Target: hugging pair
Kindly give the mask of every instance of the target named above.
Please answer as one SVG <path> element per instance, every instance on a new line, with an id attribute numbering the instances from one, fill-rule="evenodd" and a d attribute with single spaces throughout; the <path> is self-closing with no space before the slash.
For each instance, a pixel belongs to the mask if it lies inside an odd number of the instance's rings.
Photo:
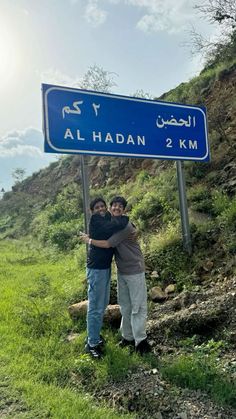
<path id="1" fill-rule="evenodd" d="M 94 358 L 101 358 L 104 347 L 104 343 L 100 333 L 103 321 L 104 312 L 109 302 L 110 292 L 111 266 L 112 259 L 114 254 L 117 267 L 118 299 L 122 316 L 121 325 L 122 341 L 118 344 L 122 347 L 129 346 L 134 347 L 136 351 L 142 354 L 150 351 L 150 347 L 147 341 L 146 329 L 147 307 L 147 292 L 145 278 L 145 268 L 143 256 L 135 234 L 135 227 L 129 222 L 129 218 L 125 214 L 127 202 L 123 197 L 117 196 L 110 202 L 110 212 L 107 211 L 106 203 L 103 198 L 96 198 L 90 204 L 90 209 L 92 213 L 89 228 L 89 235 L 82 234 L 82 240 L 89 245 L 87 265 L 88 295 L 87 328 L 87 342 L 84 350 Z"/>

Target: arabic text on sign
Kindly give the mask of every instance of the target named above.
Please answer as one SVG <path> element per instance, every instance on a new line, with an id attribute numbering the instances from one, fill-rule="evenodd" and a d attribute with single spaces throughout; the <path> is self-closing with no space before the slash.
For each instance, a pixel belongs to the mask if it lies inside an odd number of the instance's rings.
<path id="1" fill-rule="evenodd" d="M 196 126 L 195 115 L 192 119 L 189 115 L 187 120 L 180 118 L 178 122 L 171 114 L 171 119 L 164 120 L 160 115 L 159 115 L 156 121 L 156 124 L 158 128 L 162 128 L 167 126 L 180 126 L 191 127 L 193 121 L 193 126 L 194 128 Z"/>

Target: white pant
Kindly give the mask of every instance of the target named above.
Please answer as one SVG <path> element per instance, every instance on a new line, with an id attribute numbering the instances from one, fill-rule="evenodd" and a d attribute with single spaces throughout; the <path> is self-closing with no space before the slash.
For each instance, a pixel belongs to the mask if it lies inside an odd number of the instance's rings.
<path id="1" fill-rule="evenodd" d="M 122 316 L 121 325 L 121 331 L 122 337 L 128 340 L 135 340 L 136 346 L 143 340 L 147 337 L 146 332 L 147 306 L 147 291 L 145 277 L 145 272 L 142 273 L 131 275 L 122 274 L 118 272 L 118 303 L 119 303 Z"/>

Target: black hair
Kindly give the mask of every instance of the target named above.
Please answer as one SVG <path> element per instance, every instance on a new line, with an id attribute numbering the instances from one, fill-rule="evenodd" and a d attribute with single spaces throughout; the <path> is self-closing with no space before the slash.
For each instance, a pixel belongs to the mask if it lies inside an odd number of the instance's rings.
<path id="1" fill-rule="evenodd" d="M 93 211 L 95 206 L 98 202 L 103 202 L 106 207 L 107 207 L 105 200 L 101 197 L 98 197 L 94 199 L 90 202 L 90 210 Z"/>
<path id="2" fill-rule="evenodd" d="M 122 204 L 124 209 L 126 208 L 127 204 L 127 202 L 125 198 L 121 196 L 116 196 L 111 200 L 110 205 L 111 207 L 114 203 L 118 203 Z"/>

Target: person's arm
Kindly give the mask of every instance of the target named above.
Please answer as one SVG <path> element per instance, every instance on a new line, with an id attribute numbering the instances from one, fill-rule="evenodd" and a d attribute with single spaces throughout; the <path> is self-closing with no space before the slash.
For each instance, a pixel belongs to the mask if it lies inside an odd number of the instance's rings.
<path id="1" fill-rule="evenodd" d="M 104 248 L 108 248 L 113 247 L 109 244 L 108 240 L 100 240 L 88 239 L 91 240 L 89 243 L 97 247 Z"/>
<path id="2" fill-rule="evenodd" d="M 83 242 L 87 244 L 96 246 L 97 247 L 104 248 L 108 248 L 113 247 L 109 244 L 108 240 L 95 240 L 89 237 L 87 234 L 81 233 L 80 236 Z"/>
<path id="3" fill-rule="evenodd" d="M 107 240 L 95 240 L 89 237 L 88 235 L 84 234 L 81 235 L 81 238 L 83 241 L 85 243 L 96 246 L 96 247 L 105 248 L 115 247 L 130 236 L 130 234 L 134 232 L 134 227 L 129 223 L 126 228 L 113 235 Z"/>

